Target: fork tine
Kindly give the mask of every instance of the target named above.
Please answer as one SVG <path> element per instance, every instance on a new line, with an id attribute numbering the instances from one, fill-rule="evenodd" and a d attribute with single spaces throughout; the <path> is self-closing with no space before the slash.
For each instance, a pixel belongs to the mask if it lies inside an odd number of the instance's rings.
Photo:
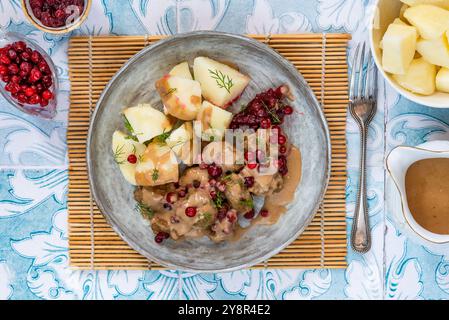
<path id="1" fill-rule="evenodd" d="M 372 91 L 372 95 L 375 99 L 377 97 L 378 91 L 378 71 L 375 63 L 373 63 L 373 80 Z"/>
<path id="2" fill-rule="evenodd" d="M 368 53 L 366 78 L 365 79 L 365 86 L 363 92 L 363 96 L 367 99 L 368 99 L 373 96 L 373 90 L 372 85 L 373 77 L 375 70 L 374 65 L 371 69 L 372 63 L 372 55 L 370 51 Z"/>
<path id="3" fill-rule="evenodd" d="M 360 43 L 359 43 L 356 48 L 355 54 L 353 58 L 352 71 L 351 77 L 350 80 L 350 100 L 353 101 L 355 96 L 355 89 L 356 77 L 356 73 L 357 71 L 356 66 L 358 62 L 358 58 L 360 49 Z"/>
<path id="4" fill-rule="evenodd" d="M 365 57 L 366 43 L 363 43 L 362 50 L 360 57 L 360 59 L 358 69 L 359 74 L 358 81 L 357 94 L 356 98 L 360 99 L 362 98 L 363 88 L 363 77 L 364 71 Z"/>

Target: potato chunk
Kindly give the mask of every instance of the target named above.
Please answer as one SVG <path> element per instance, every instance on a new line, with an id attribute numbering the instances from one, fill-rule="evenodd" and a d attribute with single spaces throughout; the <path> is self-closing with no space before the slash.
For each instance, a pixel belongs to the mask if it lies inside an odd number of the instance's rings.
<path id="1" fill-rule="evenodd" d="M 183 62 L 173 67 L 169 73 L 169 75 L 175 76 L 191 80 L 193 80 L 188 63 L 187 62 Z"/>
<path id="2" fill-rule="evenodd" d="M 200 83 L 196 81 L 177 76 L 167 75 L 156 82 L 156 88 L 159 93 L 164 105 L 166 108 L 168 113 L 177 118 L 183 120 L 191 120 L 195 119 L 200 108 L 202 100 L 201 97 L 202 93 Z"/>
<path id="3" fill-rule="evenodd" d="M 147 147 L 136 166 L 135 171 L 135 176 L 136 184 L 142 186 L 153 186 L 166 184 L 172 182 L 177 182 L 179 178 L 178 164 L 175 153 L 167 146 L 152 141 Z"/>
<path id="4" fill-rule="evenodd" d="M 412 61 L 408 71 L 405 75 L 393 75 L 393 77 L 398 83 L 400 85 L 411 92 L 423 95 L 430 95 L 435 92 L 435 88 L 436 66 L 427 62 L 424 58 L 420 58 Z"/>
<path id="5" fill-rule="evenodd" d="M 385 71 L 395 74 L 405 74 L 407 71 L 409 66 L 413 59 L 416 49 L 416 44 L 417 32 L 415 27 L 396 24 L 391 24 L 388 28 L 383 38 L 382 43 L 383 51 L 382 64 Z"/>
<path id="6" fill-rule="evenodd" d="M 393 22 L 393 24 L 397 24 L 405 26 L 409 26 L 410 25 L 404 22 L 404 21 L 399 18 L 396 18 Z"/>
<path id="7" fill-rule="evenodd" d="M 129 133 L 136 137 L 141 144 L 152 139 L 152 138 L 172 129 L 172 124 L 168 118 L 160 111 L 152 107 L 148 104 L 140 104 L 136 106 L 128 108 L 123 111 L 123 115 L 125 116 L 125 125 L 128 129 L 133 131 Z"/>
<path id="8" fill-rule="evenodd" d="M 220 140 L 224 137 L 225 131 L 228 128 L 233 116 L 232 113 L 225 110 L 214 105 L 207 101 L 203 101 L 202 106 L 197 116 L 197 120 L 201 121 L 202 127 L 201 125 L 202 133 L 197 132 L 197 135 L 201 137 L 205 141 L 215 141 Z"/>
<path id="9" fill-rule="evenodd" d="M 436 39 L 441 37 L 449 28 L 449 11 L 432 5 L 418 5 L 409 8 L 405 11 L 404 16 L 412 25 L 416 27 L 418 31 L 422 38 L 427 39 Z"/>
<path id="10" fill-rule="evenodd" d="M 437 90 L 442 92 L 449 93 L 449 69 L 447 68 L 441 68 L 436 77 L 436 84 Z"/>
<path id="11" fill-rule="evenodd" d="M 402 2 L 409 6 L 415 6 L 425 4 L 429 5 L 433 5 L 441 7 L 449 10 L 449 0 L 401 0 L 401 2 Z"/>
<path id="12" fill-rule="evenodd" d="M 426 61 L 435 65 L 444 67 L 449 68 L 449 44 L 445 36 L 441 37 L 436 39 L 430 40 L 420 39 L 417 43 L 417 50 Z"/>
<path id="13" fill-rule="evenodd" d="M 406 18 L 404 16 L 405 11 L 410 7 L 409 5 L 405 4 L 404 3 L 400 9 L 399 16 L 399 18 L 402 20 L 406 20 Z"/>
<path id="14" fill-rule="evenodd" d="M 179 127 L 171 132 L 170 136 L 164 141 L 172 150 L 177 156 L 181 156 L 184 148 L 186 144 L 190 144 L 190 140 L 192 139 L 193 135 L 192 125 L 191 122 L 185 122 Z"/>
<path id="15" fill-rule="evenodd" d="M 397 24 L 405 26 L 411 26 L 405 22 L 400 18 L 396 18 L 392 23 L 393 24 Z M 383 44 L 382 39 L 379 44 L 379 48 L 383 49 Z M 419 37 L 418 33 L 416 31 L 417 39 L 419 38 Z"/>
<path id="16" fill-rule="evenodd" d="M 247 86 L 250 80 L 249 77 L 243 74 L 227 65 L 209 58 L 207 57 L 198 57 L 194 59 L 193 71 L 194 69 L 194 78 L 201 83 L 201 89 L 205 99 L 220 107 L 226 107 L 239 97 Z"/>
<path id="17" fill-rule="evenodd" d="M 144 152 L 146 148 L 144 144 L 139 143 L 131 139 L 129 139 L 128 135 L 118 130 L 113 133 L 112 142 L 112 149 L 114 160 L 119 166 L 121 172 L 126 180 L 131 184 L 136 185 L 135 174 L 135 170 L 137 163 L 129 162 L 128 157 L 133 154 L 136 157 L 137 161 Z"/>

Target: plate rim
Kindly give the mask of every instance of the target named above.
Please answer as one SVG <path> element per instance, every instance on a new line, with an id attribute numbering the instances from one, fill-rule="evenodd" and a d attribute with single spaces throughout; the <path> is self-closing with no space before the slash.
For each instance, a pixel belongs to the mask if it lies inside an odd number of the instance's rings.
<path id="1" fill-rule="evenodd" d="M 86 157 L 89 186 L 92 199 L 95 203 L 107 222 L 116 233 L 134 250 L 146 258 L 167 268 L 173 270 L 179 270 L 187 272 L 206 273 L 213 273 L 230 272 L 252 267 L 276 255 L 299 237 L 310 224 L 317 213 L 326 193 L 329 184 L 331 172 L 331 160 L 332 150 L 329 127 L 322 107 L 313 91 L 298 69 L 287 59 L 271 47 L 259 41 L 244 35 L 225 32 L 200 30 L 191 32 L 170 35 L 144 48 L 131 57 L 113 76 L 104 88 L 99 98 L 91 115 L 89 125 L 86 146 Z M 134 241 L 130 241 L 129 237 L 122 232 L 115 221 L 106 211 L 101 203 L 97 199 L 99 198 L 93 185 L 94 173 L 92 166 L 91 155 L 91 147 L 93 136 L 93 128 L 100 110 L 100 106 L 105 98 L 107 93 L 118 77 L 133 63 L 148 52 L 173 41 L 184 38 L 194 37 L 196 36 L 222 36 L 237 39 L 245 42 L 249 42 L 263 51 L 269 51 L 285 68 L 291 72 L 300 83 L 305 85 L 305 88 L 309 93 L 321 121 L 324 132 L 326 147 L 326 163 L 327 161 L 325 182 L 321 188 L 319 200 L 315 206 L 312 214 L 306 219 L 306 223 L 290 238 L 285 241 L 274 249 L 266 254 L 246 263 L 219 269 L 193 268 L 186 267 L 173 264 L 154 257 L 149 252 Z"/>

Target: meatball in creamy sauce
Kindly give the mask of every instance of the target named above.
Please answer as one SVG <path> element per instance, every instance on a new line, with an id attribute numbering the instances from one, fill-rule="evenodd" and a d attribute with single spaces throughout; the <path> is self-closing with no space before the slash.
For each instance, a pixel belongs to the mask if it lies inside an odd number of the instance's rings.
<path id="1" fill-rule="evenodd" d="M 253 202 L 253 196 L 265 196 L 267 200 L 265 207 L 271 208 L 271 216 L 264 218 L 258 216 L 253 223 L 262 224 L 268 224 L 279 217 L 279 210 L 283 212 L 289 201 L 276 208 L 274 204 L 277 195 L 281 195 L 284 199 L 283 187 L 287 183 L 289 187 L 288 193 L 294 193 L 300 178 L 300 172 L 295 172 L 296 163 L 290 175 L 284 177 L 277 172 L 271 175 L 262 175 L 256 170 L 245 167 L 239 171 L 223 174 L 217 179 L 211 177 L 208 172 L 208 168 L 197 166 L 186 169 L 181 176 L 178 183 L 172 183 L 159 187 L 139 187 L 135 192 L 136 200 L 152 210 L 152 216 L 148 217 L 152 228 L 155 233 L 166 233 L 174 240 L 207 236 L 214 242 L 220 242 L 234 239 L 241 235 L 243 229 L 239 225 L 238 220 L 254 209 Z M 294 155 L 296 161 L 300 161 L 299 152 L 294 146 L 291 151 Z M 294 198 L 291 194 L 287 196 L 290 201 Z M 247 183 L 249 178 L 254 180 L 251 184 Z M 294 181 L 287 180 L 292 176 L 294 177 Z"/>

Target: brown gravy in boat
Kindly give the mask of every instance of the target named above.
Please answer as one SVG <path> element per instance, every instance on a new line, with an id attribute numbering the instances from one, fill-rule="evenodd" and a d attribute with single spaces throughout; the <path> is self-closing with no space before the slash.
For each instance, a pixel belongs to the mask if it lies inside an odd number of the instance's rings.
<path id="1" fill-rule="evenodd" d="M 414 163 L 408 168 L 405 179 L 406 193 L 409 208 L 412 215 L 418 224 L 432 233 L 441 234 L 449 234 L 449 158 L 434 158 L 421 160 Z"/>

